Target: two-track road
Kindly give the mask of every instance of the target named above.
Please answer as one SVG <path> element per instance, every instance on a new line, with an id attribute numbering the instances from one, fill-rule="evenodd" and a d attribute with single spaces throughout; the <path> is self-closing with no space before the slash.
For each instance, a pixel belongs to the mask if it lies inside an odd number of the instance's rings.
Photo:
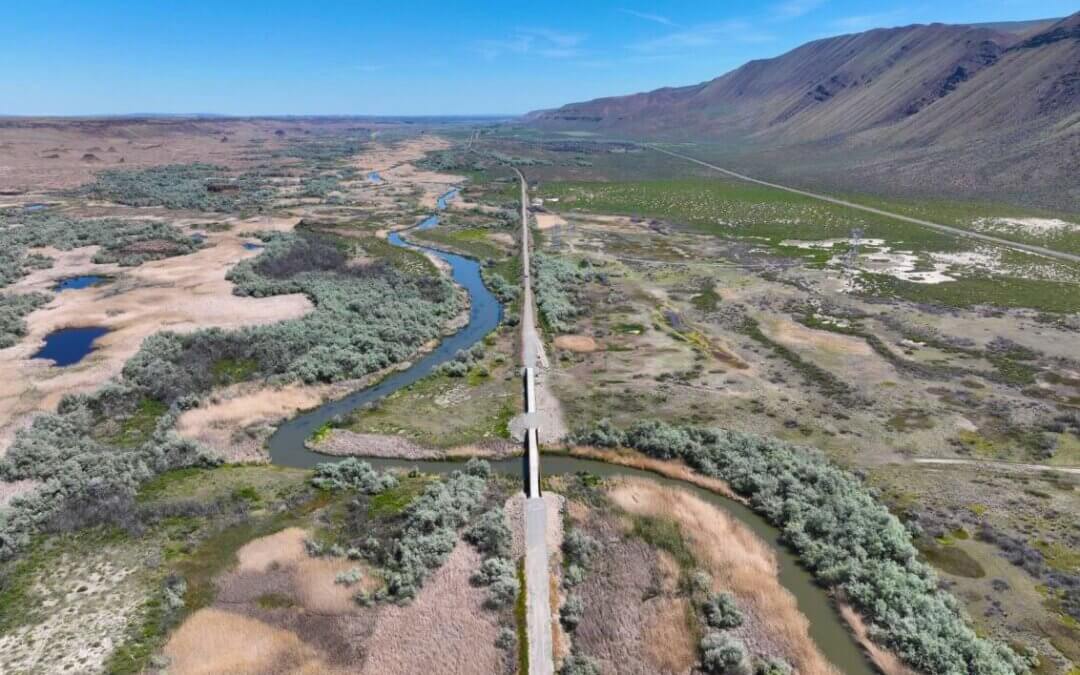
<path id="1" fill-rule="evenodd" d="M 536 428 L 541 418 L 536 413 L 535 374 L 541 342 L 536 325 L 531 278 L 527 182 L 523 174 L 515 168 L 520 184 L 521 251 L 523 270 L 523 288 L 521 318 L 521 351 L 526 390 L 525 459 L 529 482 L 525 503 L 525 540 L 526 616 L 529 645 L 528 661 L 530 675 L 553 675 L 554 668 L 547 540 L 547 506 L 538 488 L 540 462 Z"/>

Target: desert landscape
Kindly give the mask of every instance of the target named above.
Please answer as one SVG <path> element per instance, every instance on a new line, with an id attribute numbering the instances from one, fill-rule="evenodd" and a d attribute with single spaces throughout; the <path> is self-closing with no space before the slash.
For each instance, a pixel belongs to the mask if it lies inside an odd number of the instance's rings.
<path id="1" fill-rule="evenodd" d="M 492 83 L 526 60 L 551 61 L 564 81 L 588 58 L 590 75 L 561 92 L 652 86 L 679 62 L 687 78 L 712 62 L 691 56 L 737 48 L 739 67 L 695 84 L 565 104 L 515 116 L 246 114 L 16 115 L 0 117 L 0 673 L 235 674 L 830 675 L 1077 675 L 1080 667 L 1080 207 L 1077 60 L 1079 16 L 876 28 L 879 16 L 843 17 L 778 42 L 767 36 L 836 9 L 830 2 L 761 7 L 756 23 L 707 21 L 622 7 L 577 7 L 595 26 L 637 22 L 612 61 L 596 34 L 524 27 L 471 45 Z M 291 18 L 299 36 L 274 88 L 256 76 L 235 83 L 238 100 L 293 88 L 313 108 L 335 109 L 320 91 L 347 97 L 355 77 L 373 91 L 418 72 L 373 62 L 314 70 L 306 59 L 363 43 L 320 12 Z M 219 67 L 244 71 L 252 38 L 282 20 L 265 7 Z M 438 106 L 451 93 L 482 103 L 464 75 L 418 87 Z M 524 68 L 522 99 L 552 86 L 545 71 Z M 411 45 L 438 13 L 433 9 L 397 39 Z M 194 102 L 176 72 L 159 67 L 161 79 Z M 363 30 L 402 21 L 390 6 Z M 497 23 L 523 10 L 501 7 Z"/>

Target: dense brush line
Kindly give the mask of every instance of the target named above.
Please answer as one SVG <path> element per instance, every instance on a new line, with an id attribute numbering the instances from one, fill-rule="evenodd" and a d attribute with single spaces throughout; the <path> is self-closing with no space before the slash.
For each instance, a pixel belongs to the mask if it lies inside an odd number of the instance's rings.
<path id="1" fill-rule="evenodd" d="M 736 492 L 747 497 L 753 508 L 782 530 L 783 540 L 797 552 L 801 561 L 823 585 L 842 592 L 870 623 L 872 636 L 923 673 L 1004 675 L 1029 671 L 1029 663 L 1004 644 L 977 636 L 955 598 L 939 589 L 937 575 L 919 558 L 910 533 L 856 476 L 832 464 L 820 452 L 774 439 L 718 429 L 673 425 L 654 421 L 638 423 L 624 431 L 604 422 L 573 435 L 574 442 L 604 447 L 628 447 L 660 459 L 682 459 L 701 473 L 726 480 Z"/>

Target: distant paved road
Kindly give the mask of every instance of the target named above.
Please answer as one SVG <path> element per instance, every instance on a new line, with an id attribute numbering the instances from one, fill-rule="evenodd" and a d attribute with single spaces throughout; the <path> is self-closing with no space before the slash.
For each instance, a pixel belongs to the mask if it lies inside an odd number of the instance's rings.
<path id="1" fill-rule="evenodd" d="M 529 642 L 529 675 L 553 675 L 554 669 L 548 558 L 546 531 L 547 518 L 545 501 L 537 493 L 526 498 L 525 511 L 525 560 L 527 627 Z M 521 322 L 522 358 L 524 368 L 536 368 L 540 341 L 535 319 L 529 251 L 528 200 L 527 182 L 523 174 L 514 168 L 520 183 L 523 286 Z M 529 414 L 527 426 L 533 426 L 542 417 Z M 539 465 L 539 454 L 537 447 L 534 457 Z M 530 443 L 530 434 L 526 431 L 526 443 Z M 534 443 L 537 434 L 531 434 Z M 533 469 L 539 473 L 539 466 Z"/>
<path id="2" fill-rule="evenodd" d="M 797 194 L 830 203 L 847 207 L 926 227 L 957 236 L 979 240 L 1005 247 L 1066 261 L 1080 263 L 1080 256 L 1039 246 L 1015 242 L 997 237 L 894 213 L 880 209 L 816 193 L 798 189 L 754 178 L 709 163 L 692 157 L 658 147 L 652 144 L 640 144 L 644 147 L 706 167 L 741 180 Z"/>

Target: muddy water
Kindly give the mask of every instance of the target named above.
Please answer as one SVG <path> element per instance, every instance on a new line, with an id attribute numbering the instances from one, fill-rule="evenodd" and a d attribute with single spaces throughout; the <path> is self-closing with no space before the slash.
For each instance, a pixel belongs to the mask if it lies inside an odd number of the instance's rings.
<path id="1" fill-rule="evenodd" d="M 498 326 L 503 307 L 483 284 L 478 262 L 436 248 L 414 244 L 395 232 L 387 238 L 392 245 L 422 250 L 449 263 L 453 279 L 469 293 L 471 300 L 470 317 L 467 325 L 407 368 L 385 378 L 375 385 L 302 414 L 282 424 L 267 442 L 272 463 L 308 469 L 318 463 L 343 459 L 310 451 L 304 443 L 320 426 L 336 417 L 348 414 L 364 405 L 382 398 L 421 379 L 460 350 L 469 347 Z M 693 492 L 705 500 L 730 513 L 773 547 L 779 563 L 780 581 L 796 598 L 800 611 L 808 618 L 810 635 L 826 657 L 843 673 L 869 675 L 875 672 L 835 610 L 828 595 L 797 562 L 795 558 L 779 541 L 779 532 L 751 510 L 741 504 L 686 483 L 639 470 L 596 461 L 554 455 L 543 457 L 543 472 L 548 475 L 587 472 L 601 476 L 638 476 Z M 378 458 L 364 458 L 376 468 L 415 468 L 432 473 L 446 473 L 460 467 L 462 463 L 453 461 L 414 461 Z M 525 479 L 524 461 L 517 458 L 490 462 L 494 470 Z M 424 219 L 410 229 L 423 230 L 438 226 L 439 220 L 436 214 Z M 452 190 L 438 198 L 438 208 L 443 210 L 458 191 Z"/>

